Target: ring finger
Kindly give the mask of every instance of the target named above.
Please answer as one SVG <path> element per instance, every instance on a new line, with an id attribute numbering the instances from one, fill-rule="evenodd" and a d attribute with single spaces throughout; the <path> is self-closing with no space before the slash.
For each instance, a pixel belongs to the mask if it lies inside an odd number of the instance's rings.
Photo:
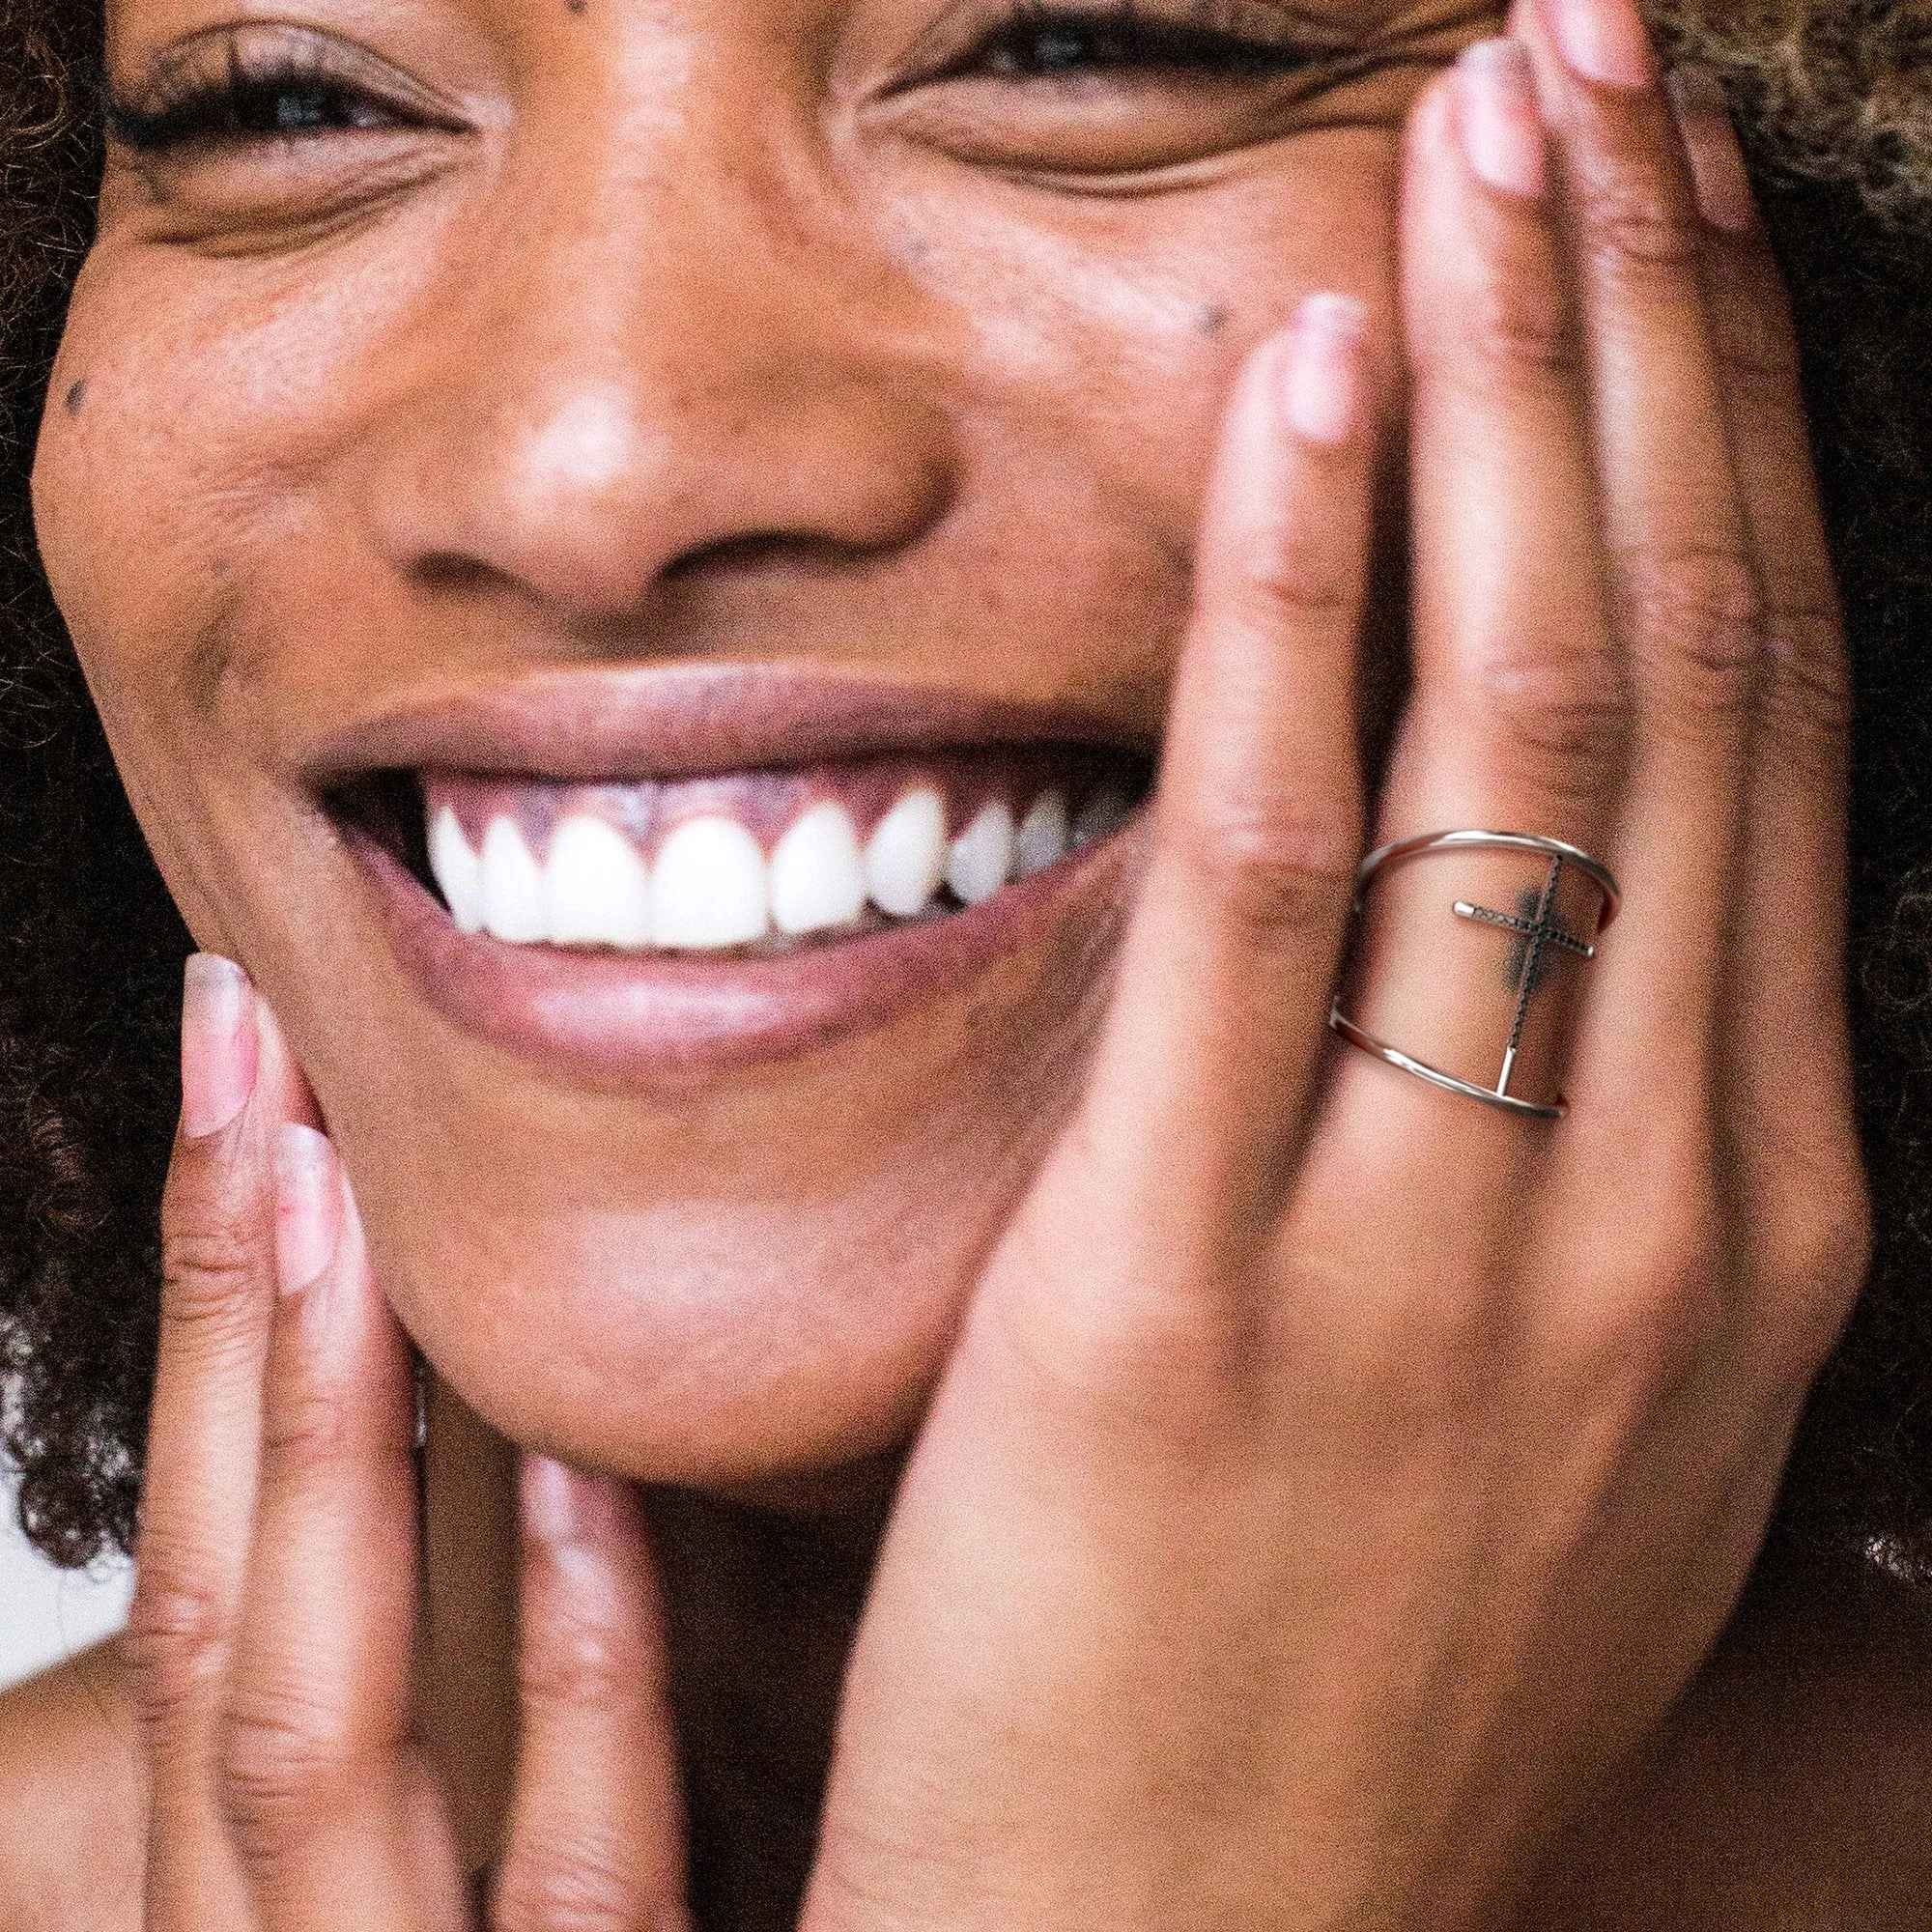
<path id="1" fill-rule="evenodd" d="M 1378 837 L 1385 841 L 1454 827 L 1523 831 L 1601 850 L 1622 787 L 1627 728 L 1625 671 L 1607 617 L 1598 480 L 1590 447 L 1576 321 L 1548 196 L 1548 161 L 1526 55 L 1516 42 L 1481 43 L 1420 100 L 1411 123 L 1404 223 L 1406 318 L 1412 381 L 1415 694 L 1385 788 Z M 1562 1009 L 1579 976 L 1567 957 L 1538 958 L 1504 923 L 1534 915 L 1553 868 L 1541 854 L 1455 850 L 1385 869 L 1367 895 L 1347 1010 L 1378 1037 L 1469 1083 L 1494 1090 L 1513 1035 L 1512 1094 L 1544 1100 L 1556 1091 Z M 1500 1176 L 1541 1148 L 1540 1133 L 1350 1054 L 1338 1084 L 1332 1142 L 1344 1156 L 1431 1165 L 1430 1198 L 1472 1229 L 1492 1218 Z M 1598 891 L 1574 867 L 1544 911 L 1586 942 L 1600 911 Z M 1453 1129 L 1463 1156 L 1439 1177 L 1441 1135 Z"/>

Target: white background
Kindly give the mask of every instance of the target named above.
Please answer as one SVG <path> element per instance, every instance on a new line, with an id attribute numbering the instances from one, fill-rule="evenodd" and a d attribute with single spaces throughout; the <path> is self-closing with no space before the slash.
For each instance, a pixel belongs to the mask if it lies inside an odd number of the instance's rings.
<path id="1" fill-rule="evenodd" d="M 12 1482 L 0 1474 L 0 1689 L 106 1636 L 123 1622 L 132 1570 L 125 1561 L 102 1566 L 98 1575 L 56 1572 L 34 1553 L 17 1528 Z"/>

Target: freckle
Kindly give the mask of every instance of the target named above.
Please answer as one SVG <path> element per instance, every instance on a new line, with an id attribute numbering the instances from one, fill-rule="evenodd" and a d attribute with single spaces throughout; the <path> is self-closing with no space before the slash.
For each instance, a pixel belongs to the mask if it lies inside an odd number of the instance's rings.
<path id="1" fill-rule="evenodd" d="M 65 394 L 64 406 L 67 412 L 71 417 L 77 416 L 84 403 L 86 387 L 85 378 L 74 382 Z"/>
<path id="2" fill-rule="evenodd" d="M 567 11 L 573 14 L 582 14 L 586 10 L 589 0 L 565 0 Z"/>
<path id="3" fill-rule="evenodd" d="M 1229 319 L 1229 311 L 1223 303 L 1204 304 L 1197 313 L 1196 326 L 1199 332 L 1205 336 L 1215 337 L 1223 331 Z"/>

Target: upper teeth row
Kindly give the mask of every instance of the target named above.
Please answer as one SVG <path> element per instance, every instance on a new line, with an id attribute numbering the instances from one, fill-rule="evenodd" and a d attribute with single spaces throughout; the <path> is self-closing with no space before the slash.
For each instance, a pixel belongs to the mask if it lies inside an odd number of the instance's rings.
<path id="1" fill-rule="evenodd" d="M 668 834 L 650 864 L 630 838 L 602 817 L 580 811 L 560 820 L 540 862 L 513 816 L 493 817 L 478 854 L 449 806 L 437 810 L 428 836 L 430 867 L 458 927 L 510 942 L 640 949 L 715 949 L 753 943 L 771 934 L 799 935 L 851 923 L 871 904 L 886 914 L 908 919 L 927 912 L 943 883 L 963 904 L 979 903 L 1014 877 L 1027 877 L 1122 822 L 1128 805 L 1119 792 L 1101 791 L 1070 822 L 1066 798 L 1058 788 L 1042 791 L 1017 824 L 1004 801 L 988 802 L 957 837 L 947 838 L 945 803 L 937 789 L 923 785 L 900 796 L 861 845 L 852 817 L 838 800 L 824 800 L 808 809 L 781 837 L 768 859 L 753 835 L 735 818 L 716 813 L 686 818 Z"/>

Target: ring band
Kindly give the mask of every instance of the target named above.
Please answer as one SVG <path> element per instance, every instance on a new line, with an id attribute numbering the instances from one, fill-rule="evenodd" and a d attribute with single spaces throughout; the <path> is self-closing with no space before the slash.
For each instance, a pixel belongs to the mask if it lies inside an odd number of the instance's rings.
<path id="1" fill-rule="evenodd" d="M 1524 895 L 1523 909 L 1515 915 L 1460 899 L 1451 902 L 1453 915 L 1509 932 L 1520 961 L 1512 968 L 1517 1002 L 1496 1085 L 1489 1089 L 1435 1066 L 1372 1035 L 1342 1011 L 1338 997 L 1331 1005 L 1329 1026 L 1341 1038 L 1402 1070 L 1444 1090 L 1521 1117 L 1556 1121 L 1568 1111 L 1561 1094 L 1548 1102 L 1530 1100 L 1509 1092 L 1529 1003 L 1549 961 L 1567 955 L 1588 960 L 1596 956 L 1596 945 L 1565 929 L 1555 917 L 1555 896 L 1566 870 L 1582 871 L 1602 895 L 1594 935 L 1600 935 L 1615 917 L 1622 897 L 1610 869 L 1579 848 L 1558 839 L 1530 834 L 1469 829 L 1420 835 L 1380 846 L 1364 857 L 1357 869 L 1354 910 L 1359 915 L 1369 886 L 1385 867 L 1427 854 L 1446 850 L 1501 849 L 1535 853 L 1550 861 L 1544 886 L 1533 901 Z"/>

